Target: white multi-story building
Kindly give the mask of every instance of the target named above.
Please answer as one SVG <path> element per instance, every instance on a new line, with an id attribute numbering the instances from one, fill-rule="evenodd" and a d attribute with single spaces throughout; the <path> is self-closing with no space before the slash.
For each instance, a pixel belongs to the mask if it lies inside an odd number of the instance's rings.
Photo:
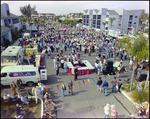
<path id="1" fill-rule="evenodd" d="M 101 8 L 100 10 L 96 9 L 90 9 L 84 10 L 83 23 L 83 25 L 87 27 L 88 26 L 90 28 L 94 28 L 102 30 L 117 29 L 124 30 L 122 31 L 132 30 L 133 27 L 135 31 L 141 28 L 142 26 L 142 22 L 139 22 L 139 16 L 143 13 L 141 12 L 145 9 L 137 10 L 123 10 L 125 9 L 117 10 L 109 10 L 106 8 Z M 112 26 L 109 19 L 110 17 L 113 18 L 114 16 L 115 20 L 112 22 Z M 103 22 L 107 22 L 108 24 L 104 25 L 106 26 L 104 28 Z"/>
<path id="2" fill-rule="evenodd" d="M 7 39 L 11 42 L 12 41 L 11 30 L 11 29 L 7 27 L 9 26 L 14 26 L 14 28 L 17 28 L 18 32 L 22 27 L 22 25 L 20 21 L 19 20 L 19 16 L 13 15 L 15 14 L 10 13 L 9 6 L 8 4 L 4 3 L 2 4 L 1 5 L 1 42 L 3 45 L 4 41 L 2 40 Z"/>
<path id="3" fill-rule="evenodd" d="M 52 13 L 39 13 L 37 14 L 31 14 L 31 18 L 43 18 L 41 17 L 45 16 L 49 19 L 51 19 L 55 17 L 56 15 Z"/>

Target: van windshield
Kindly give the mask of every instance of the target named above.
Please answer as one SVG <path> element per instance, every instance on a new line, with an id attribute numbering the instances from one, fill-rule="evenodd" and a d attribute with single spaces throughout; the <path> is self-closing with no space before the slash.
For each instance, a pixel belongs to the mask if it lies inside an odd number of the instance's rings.
<path id="1" fill-rule="evenodd" d="M 2 63 L 7 62 L 16 62 L 16 56 L 1 56 L 1 62 L 4 62 Z"/>

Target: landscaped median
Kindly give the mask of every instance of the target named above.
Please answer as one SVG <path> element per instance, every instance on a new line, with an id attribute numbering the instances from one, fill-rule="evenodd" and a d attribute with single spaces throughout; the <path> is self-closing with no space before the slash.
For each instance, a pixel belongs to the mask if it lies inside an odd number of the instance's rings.
<path id="1" fill-rule="evenodd" d="M 144 88 L 146 81 L 141 81 L 143 82 L 139 82 L 133 83 L 133 87 L 131 92 L 129 92 L 130 86 L 130 84 L 124 84 L 124 82 L 121 88 L 121 90 L 122 94 L 126 96 L 130 101 L 134 103 L 138 101 L 141 103 L 145 102 L 145 101 L 149 102 L 149 84 L 146 89 L 145 91 Z M 142 89 L 140 92 L 136 87 L 137 85 L 141 85 Z"/>

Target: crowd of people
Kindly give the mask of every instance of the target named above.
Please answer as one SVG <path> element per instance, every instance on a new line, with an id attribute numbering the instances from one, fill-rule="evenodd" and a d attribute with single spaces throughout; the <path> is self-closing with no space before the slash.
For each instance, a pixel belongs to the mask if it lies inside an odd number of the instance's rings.
<path id="1" fill-rule="evenodd" d="M 38 51 L 42 53 L 41 57 L 52 60 L 51 55 L 53 52 L 57 52 L 57 54 L 54 58 L 53 60 L 54 64 L 54 68 L 56 71 L 56 75 L 59 76 L 59 68 L 60 68 L 64 69 L 67 74 L 67 62 L 71 62 L 73 64 L 74 61 L 78 61 L 79 67 L 82 61 L 81 58 L 80 53 L 83 52 L 89 56 L 92 56 L 94 52 L 96 55 L 95 62 L 95 66 L 97 75 L 100 75 L 101 72 L 102 74 L 103 68 L 107 66 L 107 59 L 110 58 L 117 59 L 120 63 L 117 69 L 119 75 L 119 72 L 124 71 L 125 71 L 125 68 L 122 61 L 129 60 L 129 65 L 130 69 L 133 69 L 133 63 L 135 59 L 136 58 L 129 55 L 128 56 L 128 51 L 126 49 L 119 47 L 118 42 L 119 39 L 108 36 L 102 32 L 98 32 L 93 29 L 89 30 L 85 28 L 73 27 L 67 26 L 69 25 L 64 25 L 62 26 L 55 23 L 49 23 L 51 24 L 47 24 L 47 26 L 45 29 L 45 33 L 35 40 L 35 42 L 33 38 L 29 39 L 22 39 L 21 43 L 22 47 L 26 47 L 26 45 L 30 45 L 31 49 L 32 48 L 34 43 L 36 42 L 37 43 Z M 56 112 L 56 109 L 57 105 L 53 102 L 53 98 L 49 92 L 45 90 L 45 89 L 44 85 L 40 82 L 38 82 L 38 85 L 34 85 L 32 89 L 32 95 L 35 95 L 36 99 L 36 105 L 38 102 L 38 97 L 40 97 L 40 93 L 42 93 L 42 96 L 45 101 L 44 102 L 44 107 L 43 118 L 52 118 L 52 114 Z M 104 108 L 105 118 L 109 117 L 109 109 L 111 106 L 111 115 L 112 119 L 117 117 L 117 112 L 115 109 L 115 105 L 110 106 L 110 104 L 107 104 Z M 99 79 L 97 83 L 97 90 L 101 90 L 103 87 L 103 92 L 107 97 L 107 89 L 109 85 L 107 81 L 105 79 L 103 82 L 100 76 Z M 16 87 L 17 89 L 18 93 L 21 88 L 22 81 L 19 78 L 16 83 L 16 84 L 12 81 L 10 85 L 12 92 L 12 96 L 16 96 Z M 65 97 L 65 93 L 66 89 L 68 86 L 68 94 L 74 95 L 73 94 L 73 84 L 72 80 L 70 80 L 67 87 L 62 82 L 61 86 L 62 96 Z M 120 92 L 120 89 L 122 85 L 122 82 L 120 78 L 117 82 L 116 77 L 113 77 L 115 78 L 111 81 L 112 85 L 112 92 L 116 93 L 116 85 L 118 85 L 118 92 Z M 17 103 L 16 108 L 17 116 L 23 117 L 27 115 L 24 113 L 20 113 L 22 112 L 22 108 Z M 142 62 L 138 62 L 138 64 L 135 71 L 135 76 L 141 72 L 143 66 Z M 20 100 L 24 103 L 28 105 L 29 105 L 30 101 L 25 95 L 21 95 Z M 77 67 L 75 67 L 74 72 L 74 81 L 78 80 L 77 75 L 78 77 L 78 71 Z M 35 54 L 34 52 L 31 54 L 29 54 L 30 60 L 34 63 L 35 58 Z M 72 50 L 71 51 L 68 55 L 63 55 L 63 51 L 64 52 L 68 50 Z M 22 64 L 21 61 L 19 61 L 19 64 Z M 39 87 L 41 87 L 41 91 L 40 92 Z"/>

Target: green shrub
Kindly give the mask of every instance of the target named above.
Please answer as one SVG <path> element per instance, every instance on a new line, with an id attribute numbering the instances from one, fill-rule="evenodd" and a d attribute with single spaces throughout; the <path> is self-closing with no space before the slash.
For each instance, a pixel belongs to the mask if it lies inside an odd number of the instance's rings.
<path id="1" fill-rule="evenodd" d="M 143 89 L 144 89 L 146 81 L 142 81 L 142 84 L 141 85 Z"/>
<path id="2" fill-rule="evenodd" d="M 123 86 L 120 88 L 123 90 L 125 90 L 125 87 Z"/>
<path id="3" fill-rule="evenodd" d="M 143 90 L 142 88 L 142 91 L 138 91 L 136 88 L 132 93 L 131 96 L 135 102 L 140 101 L 138 102 L 142 103 L 146 101 L 150 102 L 149 101 L 149 91 L 147 90 Z"/>

